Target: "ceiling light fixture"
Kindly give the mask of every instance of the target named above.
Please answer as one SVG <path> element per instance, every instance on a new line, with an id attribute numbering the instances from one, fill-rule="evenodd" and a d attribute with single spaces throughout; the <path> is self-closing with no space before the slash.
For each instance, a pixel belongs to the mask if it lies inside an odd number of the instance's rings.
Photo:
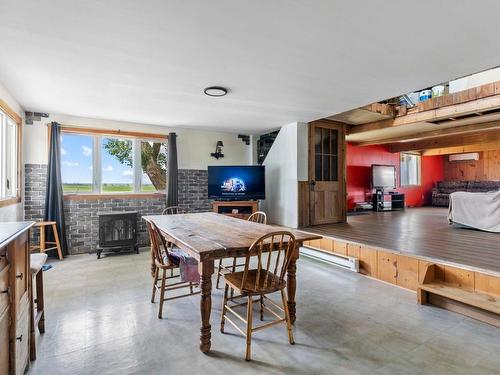
<path id="1" fill-rule="evenodd" d="M 225 96 L 228 92 L 229 91 L 225 88 L 220 86 L 212 86 L 204 89 L 204 93 L 209 96 L 216 97 L 220 97 Z"/>

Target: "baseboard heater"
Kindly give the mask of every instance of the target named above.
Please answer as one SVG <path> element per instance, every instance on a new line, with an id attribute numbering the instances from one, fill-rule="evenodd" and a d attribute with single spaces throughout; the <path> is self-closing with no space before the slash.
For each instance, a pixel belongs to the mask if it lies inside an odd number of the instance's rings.
<path id="1" fill-rule="evenodd" d="M 310 247 L 301 246 L 299 250 L 300 250 L 300 254 L 308 257 L 344 268 L 355 272 L 359 272 L 359 263 L 358 259 L 353 257 L 347 256 L 340 254 L 329 253 Z"/>

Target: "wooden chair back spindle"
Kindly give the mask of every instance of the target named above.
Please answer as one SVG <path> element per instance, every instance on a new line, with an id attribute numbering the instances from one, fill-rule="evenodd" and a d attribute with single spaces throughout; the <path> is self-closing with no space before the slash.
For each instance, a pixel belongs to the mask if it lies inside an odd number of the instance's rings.
<path id="1" fill-rule="evenodd" d="M 162 215 L 170 215 L 183 214 L 187 213 L 187 210 L 185 208 L 178 206 L 172 206 L 165 208 L 162 213 Z"/>
<path id="2" fill-rule="evenodd" d="M 249 271 L 250 263 L 252 256 L 256 256 L 257 260 L 257 269 L 253 270 L 256 274 L 254 286 L 254 291 L 271 289 L 276 287 L 283 282 L 286 273 L 287 267 L 295 247 L 295 238 L 292 233 L 285 231 L 273 232 L 263 236 L 255 241 L 250 248 L 246 256 L 244 272 L 242 279 L 241 288 L 243 289 L 246 284 Z"/>
<path id="3" fill-rule="evenodd" d="M 265 212 L 260 211 L 256 211 L 248 217 L 248 221 L 254 222 L 262 224 L 267 224 L 267 216 Z"/>
<path id="4" fill-rule="evenodd" d="M 147 227 L 151 242 L 151 250 L 155 261 L 162 265 L 165 265 L 164 258 L 162 251 L 162 246 L 165 257 L 169 257 L 168 248 L 165 241 L 163 237 L 159 232 L 158 228 L 152 222 L 146 221 Z"/>

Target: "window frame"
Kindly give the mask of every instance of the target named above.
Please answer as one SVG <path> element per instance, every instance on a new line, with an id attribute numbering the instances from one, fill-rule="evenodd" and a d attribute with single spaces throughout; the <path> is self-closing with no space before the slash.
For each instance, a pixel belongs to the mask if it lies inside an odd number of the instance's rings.
<path id="1" fill-rule="evenodd" d="M 4 101 L 0 98 L 0 109 L 6 117 L 10 118 L 11 122 L 12 120 L 16 126 L 16 136 L 17 140 L 16 144 L 16 153 L 17 157 L 16 164 L 16 192 L 15 196 L 11 197 L 4 198 L 0 198 L 0 207 L 4 207 L 10 205 L 17 204 L 21 202 L 22 181 L 22 118 Z"/>
<path id="2" fill-rule="evenodd" d="M 399 156 L 399 183 L 400 187 L 421 187 L 422 185 L 422 156 L 420 153 L 408 152 L 401 152 Z M 418 178 L 417 184 L 403 184 L 402 169 L 402 160 L 401 160 L 403 155 L 409 155 L 418 157 L 417 174 L 417 180 Z"/>
<path id="3" fill-rule="evenodd" d="M 141 165 L 140 143 L 143 141 L 158 141 L 164 143 L 168 143 L 168 135 L 116 130 L 108 130 L 70 126 L 61 126 L 61 135 L 65 134 L 84 135 L 92 137 L 92 143 L 93 147 L 92 160 L 93 171 L 92 176 L 92 193 L 84 192 L 83 193 L 69 192 L 63 194 L 65 198 L 78 200 L 82 199 L 101 198 L 105 197 L 109 198 L 146 197 L 153 197 L 165 195 L 167 193 L 162 191 L 148 192 L 146 193 L 141 191 L 142 183 L 142 168 L 136 168 L 136 165 Z M 114 138 L 132 140 L 133 158 L 133 191 L 125 192 L 106 193 L 102 191 L 102 138 Z"/>

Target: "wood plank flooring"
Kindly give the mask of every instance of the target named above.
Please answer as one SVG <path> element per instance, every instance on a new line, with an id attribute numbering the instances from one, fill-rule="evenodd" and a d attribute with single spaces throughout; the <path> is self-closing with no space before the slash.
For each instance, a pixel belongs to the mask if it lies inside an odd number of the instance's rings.
<path id="1" fill-rule="evenodd" d="M 404 211 L 369 213 L 361 215 L 348 216 L 347 223 L 322 225 L 302 229 L 312 232 L 350 242 L 390 251 L 417 256 L 432 260 L 443 262 L 500 275 L 500 234 L 460 228 L 447 224 L 447 209 L 430 207 L 408 209 Z"/>

